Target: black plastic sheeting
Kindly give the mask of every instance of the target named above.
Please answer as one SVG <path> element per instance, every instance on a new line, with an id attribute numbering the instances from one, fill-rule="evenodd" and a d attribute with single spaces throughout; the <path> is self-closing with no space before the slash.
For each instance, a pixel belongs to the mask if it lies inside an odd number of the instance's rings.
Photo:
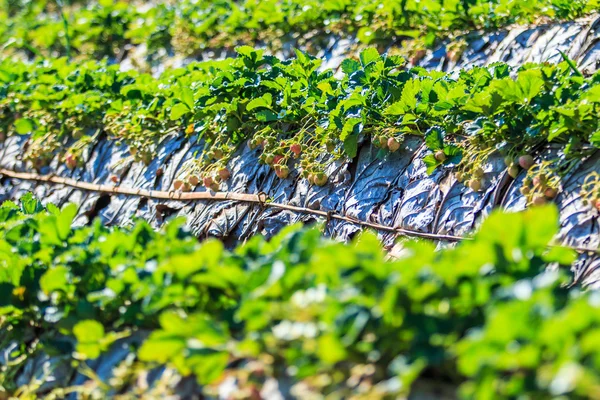
<path id="1" fill-rule="evenodd" d="M 312 186 L 293 169 L 287 179 L 278 179 L 272 169 L 258 163 L 259 150 L 251 150 L 242 145 L 229 164 L 231 178 L 222 185 L 222 190 L 243 193 L 265 193 L 276 202 L 339 213 L 359 220 L 424 232 L 462 236 L 472 232 L 484 217 L 497 207 L 515 211 L 525 208 L 525 200 L 519 191 L 524 172 L 514 181 L 507 178 L 503 158 L 499 154 L 491 156 L 485 168 L 484 186 L 480 192 L 475 192 L 457 182 L 451 170 L 441 169 L 428 176 L 422 159 L 428 152 L 418 137 L 407 137 L 399 151 L 381 159 L 376 157 L 377 149 L 368 144 L 363 144 L 356 159 L 349 162 L 334 162 L 328 167 L 329 181 L 324 187 Z M 0 190 L 2 199 L 16 199 L 30 190 L 44 202 L 60 206 L 71 201 L 81 206 L 74 223 L 84 225 L 96 216 L 108 225 L 127 225 L 142 217 L 158 228 L 173 216 L 185 216 L 190 229 L 198 237 L 221 237 L 231 246 L 256 234 L 270 237 L 289 224 L 296 222 L 326 221 L 316 216 L 234 201 L 193 201 L 157 200 L 117 194 L 113 195 L 84 191 L 58 185 L 8 179 L 4 179 Z M 164 137 L 159 146 L 156 158 L 147 166 L 132 159 L 125 148 L 105 139 L 99 140 L 85 155 L 83 167 L 69 170 L 56 160 L 44 172 L 100 184 L 110 184 L 110 177 L 114 172 L 121 177 L 121 186 L 165 191 L 172 190 L 172 182 L 178 178 L 183 164 L 203 147 L 196 139 L 183 140 L 183 134 Z M 563 181 L 563 190 L 555 200 L 561 210 L 560 241 L 571 246 L 597 249 L 600 245 L 598 212 L 591 206 L 583 206 L 579 198 L 581 183 L 592 170 L 600 170 L 600 153 L 581 161 L 580 167 Z M 29 169 L 18 159 L 26 138 L 12 135 L 0 148 L 2 167 L 23 171 Z M 346 241 L 361 229 L 358 225 L 333 219 L 325 225 L 325 234 Z M 599 260 L 583 258 L 574 267 L 575 277 L 590 283 L 598 277 L 593 273 Z M 380 237 L 388 249 L 392 249 L 399 235 L 380 231 Z M 544 157 L 553 151 L 550 147 L 537 156 Z M 163 170 L 162 175 L 156 176 L 159 168 Z M 202 186 L 195 191 L 205 191 Z"/>

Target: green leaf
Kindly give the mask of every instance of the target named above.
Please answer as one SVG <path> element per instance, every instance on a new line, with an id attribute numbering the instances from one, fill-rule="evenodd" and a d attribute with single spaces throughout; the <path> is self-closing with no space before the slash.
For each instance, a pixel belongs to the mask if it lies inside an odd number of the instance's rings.
<path id="1" fill-rule="evenodd" d="M 69 282 L 69 268 L 62 266 L 58 266 L 50 269 L 45 272 L 40 279 L 40 287 L 45 294 L 48 295 L 55 291 L 60 290 L 67 293 L 67 289 Z"/>
<path id="2" fill-rule="evenodd" d="M 441 162 L 437 160 L 433 154 L 429 154 L 423 158 L 423 162 L 424 162 L 427 168 L 427 174 L 430 175 L 434 172 L 437 167 L 442 164 Z"/>
<path id="3" fill-rule="evenodd" d="M 358 61 L 348 58 L 341 63 L 342 72 L 343 71 L 346 75 L 350 75 L 356 71 L 359 70 L 361 65 Z"/>
<path id="4" fill-rule="evenodd" d="M 345 122 L 342 130 L 340 134 L 340 140 L 345 141 L 347 137 L 353 134 L 358 135 L 362 130 L 362 118 L 352 117 L 354 118 L 347 118 Z"/>
<path id="5" fill-rule="evenodd" d="M 71 232 L 71 226 L 74 219 L 78 212 L 78 208 L 76 204 L 70 203 L 63 208 L 59 215 L 57 215 L 57 230 L 60 240 L 66 240 Z"/>
<path id="6" fill-rule="evenodd" d="M 561 265 L 570 266 L 576 261 L 578 256 L 577 252 L 572 249 L 558 246 L 553 246 L 543 257 L 545 262 L 550 263 L 556 262 Z"/>
<path id="7" fill-rule="evenodd" d="M 185 86 L 181 86 L 179 94 L 180 94 L 180 100 L 190 109 L 188 110 L 193 110 L 195 105 L 193 92 L 189 87 Z"/>
<path id="8" fill-rule="evenodd" d="M 203 351 L 201 355 L 192 355 L 187 362 L 194 364 L 192 368 L 193 371 L 199 384 L 203 385 L 207 385 L 212 383 L 221 377 L 229 361 L 229 354 L 226 352 L 217 352 Z"/>
<path id="9" fill-rule="evenodd" d="M 277 114 L 270 110 L 262 110 L 255 113 L 256 117 L 258 121 L 265 122 L 269 122 L 276 121 L 279 119 Z"/>
<path id="10" fill-rule="evenodd" d="M 166 363 L 179 354 L 186 348 L 186 342 L 184 338 L 172 333 L 161 331 L 156 331 L 151 333 L 149 337 L 144 342 L 138 351 L 138 356 L 141 361 L 153 361 L 161 363 Z"/>
<path id="11" fill-rule="evenodd" d="M 31 215 L 39 212 L 44 209 L 40 201 L 34 197 L 32 193 L 28 191 L 20 200 L 23 214 L 29 214 Z"/>
<path id="12" fill-rule="evenodd" d="M 22 118 L 15 120 L 14 125 L 17 133 L 22 135 L 31 133 L 34 129 L 34 125 L 32 120 L 25 118 Z"/>
<path id="13" fill-rule="evenodd" d="M 12 305 L 12 294 L 15 287 L 13 284 L 6 282 L 0 282 L 0 307 L 4 307 Z"/>
<path id="14" fill-rule="evenodd" d="M 334 334 L 328 334 L 323 336 L 319 337 L 318 342 L 317 354 L 322 361 L 328 364 L 334 364 L 341 361 L 345 359 L 346 355 L 346 350 L 344 346 L 341 342 Z"/>
<path id="15" fill-rule="evenodd" d="M 189 112 L 190 112 L 190 108 L 186 105 L 182 103 L 177 103 L 179 104 L 176 104 L 171 108 L 170 117 L 171 120 L 177 120 Z"/>
<path id="16" fill-rule="evenodd" d="M 444 148 L 444 144 L 443 140 L 444 136 L 444 133 L 442 129 L 438 127 L 431 127 L 425 134 L 425 143 L 430 150 L 434 151 L 439 150 Z"/>
<path id="17" fill-rule="evenodd" d="M 87 359 L 95 359 L 99 357 L 104 347 L 102 342 L 105 336 L 104 327 L 99 322 L 92 320 L 84 320 L 77 323 L 73 328 L 73 332 L 77 340 L 76 350 L 78 354 Z"/>
<path id="18" fill-rule="evenodd" d="M 375 61 L 379 60 L 380 56 L 378 51 L 374 48 L 367 48 L 361 52 L 359 57 L 363 68 L 365 67 L 369 64 Z"/>
<path id="19" fill-rule="evenodd" d="M 96 342 L 104 338 L 105 333 L 104 328 L 100 323 L 94 320 L 84 320 L 77 323 L 73 328 L 73 332 L 77 340 L 81 342 Z"/>
<path id="20" fill-rule="evenodd" d="M 265 93 L 263 96 L 252 100 L 246 105 L 246 111 L 250 111 L 256 108 L 263 107 L 267 108 L 271 108 L 272 102 L 272 95 L 269 93 Z"/>
<path id="21" fill-rule="evenodd" d="M 352 158 L 356 157 L 358 149 L 358 135 L 350 135 L 344 140 L 343 144 L 344 150 L 348 157 Z"/>

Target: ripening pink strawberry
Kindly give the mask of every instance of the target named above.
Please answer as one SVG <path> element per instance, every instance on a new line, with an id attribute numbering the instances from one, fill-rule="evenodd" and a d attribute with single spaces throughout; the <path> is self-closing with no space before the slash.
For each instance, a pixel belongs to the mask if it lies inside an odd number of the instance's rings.
<path id="1" fill-rule="evenodd" d="M 175 190 L 180 190 L 182 187 L 184 183 L 182 180 L 178 179 L 174 181 L 173 186 Z"/>
<path id="2" fill-rule="evenodd" d="M 119 182 L 119 178 L 115 175 L 114 174 L 110 176 L 110 180 L 114 183 L 115 183 L 115 184 Z"/>
<path id="3" fill-rule="evenodd" d="M 280 155 L 275 155 L 273 160 L 273 164 L 281 164 L 281 160 L 282 161 L 284 157 Z"/>
<path id="4" fill-rule="evenodd" d="M 290 146 L 290 150 L 297 156 L 302 152 L 302 147 L 300 144 L 296 143 L 295 143 Z"/>
<path id="5" fill-rule="evenodd" d="M 210 188 L 213 183 L 215 183 L 212 177 L 208 176 L 207 176 L 203 178 L 203 183 L 205 187 Z"/>
<path id="6" fill-rule="evenodd" d="M 544 191 L 544 193 L 545 197 L 549 199 L 554 199 L 557 195 L 557 191 L 555 188 L 549 187 Z"/>
<path id="7" fill-rule="evenodd" d="M 218 174 L 221 179 L 225 181 L 225 180 L 229 179 L 230 175 L 230 171 L 226 168 L 221 168 L 223 169 L 219 170 Z"/>
<path id="8" fill-rule="evenodd" d="M 77 165 L 77 161 L 75 155 L 74 155 L 71 153 L 67 153 L 65 157 L 65 162 L 68 168 L 70 169 L 74 169 Z"/>
<path id="9" fill-rule="evenodd" d="M 594 204 L 597 210 L 600 211 L 600 199 L 597 199 Z"/>
<path id="10" fill-rule="evenodd" d="M 508 169 L 508 174 L 515 180 L 519 173 L 519 169 L 517 165 L 515 164 L 511 164 L 511 165 Z"/>
<path id="11" fill-rule="evenodd" d="M 526 170 L 530 169 L 534 164 L 534 160 L 532 156 L 530 155 L 522 155 L 521 157 L 520 155 L 518 162 L 521 167 L 522 168 Z"/>
<path id="12" fill-rule="evenodd" d="M 188 178 L 189 185 L 190 184 L 194 186 L 196 186 L 198 185 L 200 181 L 198 176 L 194 175 L 190 175 Z"/>
<path id="13" fill-rule="evenodd" d="M 545 195 L 538 194 L 534 196 L 533 200 L 533 204 L 537 206 L 538 206 L 542 205 L 546 203 L 546 198 L 543 196 Z"/>
<path id="14" fill-rule="evenodd" d="M 392 152 L 396 152 L 400 147 L 400 143 L 395 138 L 391 137 L 390 137 L 387 142 L 387 146 L 390 151 Z"/>

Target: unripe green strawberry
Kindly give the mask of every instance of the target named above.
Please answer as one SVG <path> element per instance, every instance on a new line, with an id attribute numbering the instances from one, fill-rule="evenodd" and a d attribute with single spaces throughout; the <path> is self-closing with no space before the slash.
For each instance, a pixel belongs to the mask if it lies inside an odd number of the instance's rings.
<path id="1" fill-rule="evenodd" d="M 274 155 L 269 153 L 265 156 L 265 163 L 268 165 L 272 165 L 274 161 Z"/>
<path id="2" fill-rule="evenodd" d="M 472 179 L 471 181 L 470 179 L 469 185 L 470 189 L 474 191 L 479 191 L 481 188 L 481 181 L 478 179 Z"/>
<path id="3" fill-rule="evenodd" d="M 323 173 L 318 173 L 315 175 L 314 182 L 317 186 L 323 186 L 327 183 L 328 179 L 327 175 Z"/>
<path id="4" fill-rule="evenodd" d="M 287 166 L 283 165 L 280 166 L 278 165 L 275 171 L 277 176 L 282 179 L 284 179 L 288 177 L 289 173 L 289 169 Z"/>
<path id="5" fill-rule="evenodd" d="M 440 162 L 444 162 L 446 160 L 446 156 L 444 152 L 441 150 L 439 150 L 434 153 L 434 155 L 435 159 Z"/>
<path id="6" fill-rule="evenodd" d="M 331 153 L 332 152 L 335 150 L 335 142 L 332 140 L 328 140 L 326 143 L 326 147 L 327 151 Z"/>
<path id="7" fill-rule="evenodd" d="M 388 140 L 383 136 L 382 136 L 378 138 L 379 142 L 379 144 L 381 147 L 382 148 L 387 148 L 387 144 Z"/>
<path id="8" fill-rule="evenodd" d="M 508 169 L 508 174 L 515 180 L 519 173 L 519 167 L 515 164 L 513 163 Z"/>

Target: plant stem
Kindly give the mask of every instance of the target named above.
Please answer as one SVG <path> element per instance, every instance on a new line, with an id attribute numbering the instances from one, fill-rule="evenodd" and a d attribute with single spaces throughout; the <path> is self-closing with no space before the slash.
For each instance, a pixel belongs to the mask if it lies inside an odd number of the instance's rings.
<path id="1" fill-rule="evenodd" d="M 56 0 L 59 8 L 65 31 L 66 51 L 67 60 L 70 61 L 71 59 L 71 48 L 69 30 L 69 26 L 68 21 L 64 12 L 63 0 Z"/>

